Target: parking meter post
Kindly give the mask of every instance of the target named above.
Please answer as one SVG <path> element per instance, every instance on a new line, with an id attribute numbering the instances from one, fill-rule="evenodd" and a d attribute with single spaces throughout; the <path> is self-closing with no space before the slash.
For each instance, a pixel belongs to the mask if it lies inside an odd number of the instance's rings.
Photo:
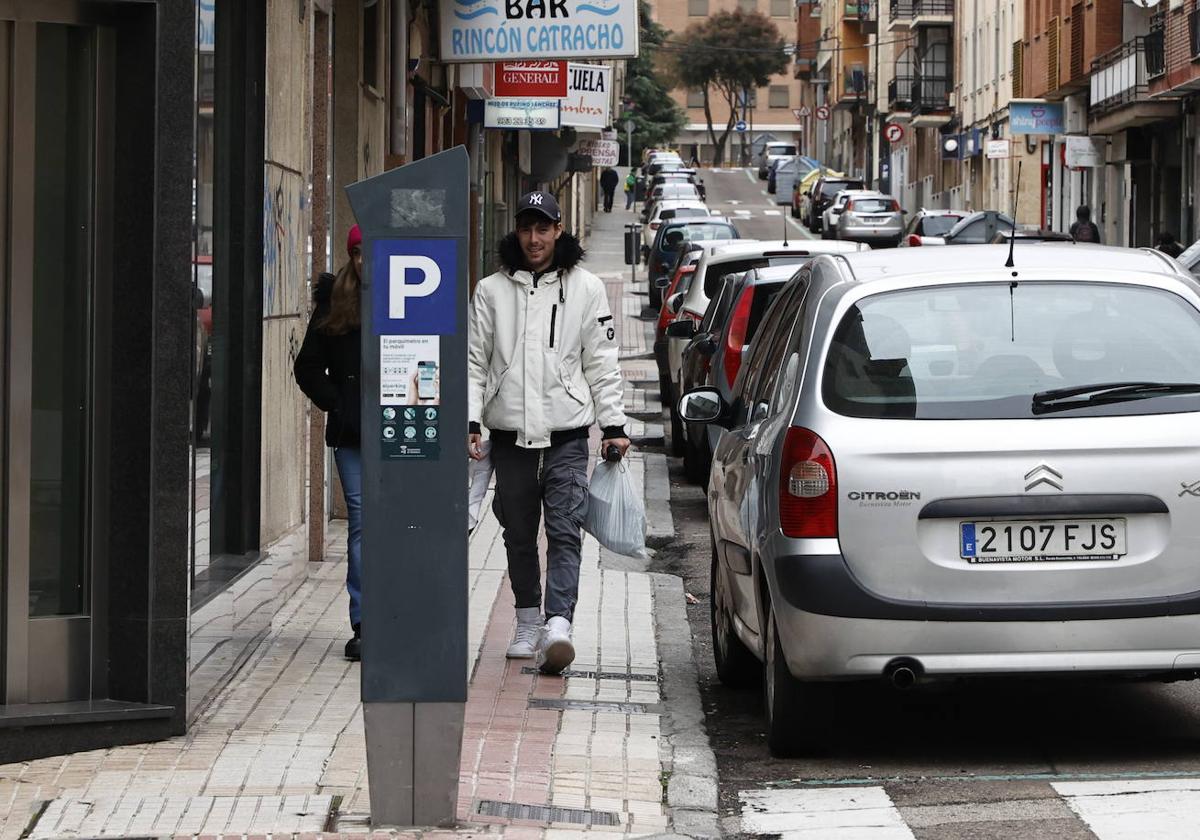
<path id="1" fill-rule="evenodd" d="M 363 701 L 372 825 L 381 826 L 444 825 L 455 820 L 467 684 L 468 565 L 466 472 L 467 406 L 466 393 L 469 197 L 468 154 L 461 146 L 346 187 L 350 203 L 363 234 L 361 428 L 363 536 L 361 697 Z"/>

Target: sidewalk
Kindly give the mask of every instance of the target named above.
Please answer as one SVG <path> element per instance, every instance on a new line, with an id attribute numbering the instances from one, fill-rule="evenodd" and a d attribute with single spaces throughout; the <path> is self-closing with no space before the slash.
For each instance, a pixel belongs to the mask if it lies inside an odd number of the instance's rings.
<path id="1" fill-rule="evenodd" d="M 671 832 L 717 837 L 715 764 L 705 736 L 680 579 L 645 573 L 645 563 L 614 557 L 586 536 L 574 636 L 578 659 L 564 677 L 541 677 L 526 660 L 504 660 L 515 619 L 499 525 L 488 511 L 470 541 L 469 691 L 456 828 L 378 835 L 433 838 L 478 835 L 564 840 L 594 832 L 632 837 Z M 344 525 L 330 527 L 327 562 L 310 564 L 309 578 L 279 614 L 266 638 L 230 685 L 202 711 L 186 736 L 165 741 L 0 766 L 0 840 L 102 837 L 315 837 L 369 832 L 369 805 L 358 664 L 345 662 Z M 632 213 L 598 214 L 585 264 L 608 283 L 622 348 L 622 362 L 636 438 L 661 440 L 661 414 L 644 323 L 629 316 L 641 310 L 622 262 L 621 227 Z M 639 484 L 646 486 L 651 539 L 666 540 L 672 536 L 664 455 L 634 452 L 629 463 Z"/>

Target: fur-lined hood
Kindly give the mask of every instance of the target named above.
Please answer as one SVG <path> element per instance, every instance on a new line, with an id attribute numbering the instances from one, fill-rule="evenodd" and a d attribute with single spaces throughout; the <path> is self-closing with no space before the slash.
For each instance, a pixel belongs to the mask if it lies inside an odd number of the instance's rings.
<path id="1" fill-rule="evenodd" d="M 578 239 L 573 235 L 564 231 L 555 244 L 555 255 L 552 269 L 568 271 L 576 267 L 584 258 L 586 254 Z M 510 276 L 521 270 L 526 270 L 524 256 L 515 232 L 507 235 L 498 243 L 497 250 L 500 267 Z"/>

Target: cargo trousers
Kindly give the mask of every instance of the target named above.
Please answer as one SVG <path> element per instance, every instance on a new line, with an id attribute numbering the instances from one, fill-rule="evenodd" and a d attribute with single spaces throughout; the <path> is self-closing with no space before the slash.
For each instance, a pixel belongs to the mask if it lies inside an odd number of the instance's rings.
<path id="1" fill-rule="evenodd" d="M 547 619 L 558 616 L 571 621 L 577 600 L 581 559 L 582 529 L 587 510 L 589 442 L 587 438 L 572 439 L 543 449 L 528 449 L 493 438 L 491 454 L 496 476 L 496 493 L 492 507 L 503 530 L 510 580 L 517 609 L 543 606 L 541 571 L 538 548 L 538 534 L 543 512 L 548 546 L 544 612 Z"/>

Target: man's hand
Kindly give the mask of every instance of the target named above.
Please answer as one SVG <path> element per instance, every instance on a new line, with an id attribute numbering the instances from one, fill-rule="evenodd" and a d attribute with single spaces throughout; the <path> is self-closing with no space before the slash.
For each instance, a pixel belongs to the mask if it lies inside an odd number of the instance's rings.
<path id="1" fill-rule="evenodd" d="M 606 453 L 610 445 L 615 446 L 619 449 L 622 459 L 626 454 L 631 445 L 631 441 L 625 437 L 620 438 L 607 438 L 601 441 L 601 452 L 602 456 Z"/>
<path id="2" fill-rule="evenodd" d="M 482 460 L 485 456 L 482 447 L 482 434 L 468 434 L 468 451 L 469 457 L 475 460 Z"/>

